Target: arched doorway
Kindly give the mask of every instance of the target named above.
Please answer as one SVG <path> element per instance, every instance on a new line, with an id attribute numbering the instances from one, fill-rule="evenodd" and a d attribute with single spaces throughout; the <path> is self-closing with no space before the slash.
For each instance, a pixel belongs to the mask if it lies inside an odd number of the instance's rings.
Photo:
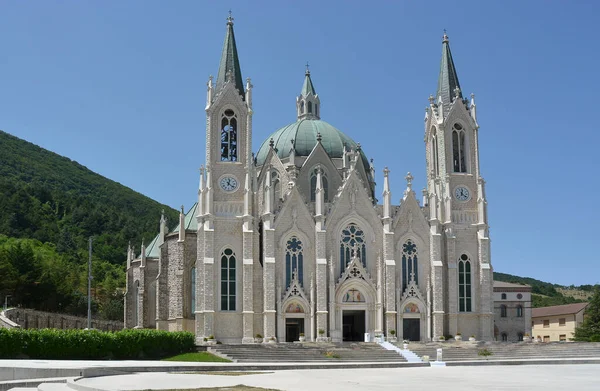
<path id="1" fill-rule="evenodd" d="M 296 301 L 290 301 L 285 307 L 285 342 L 294 342 L 299 340 L 300 336 L 304 336 L 305 330 L 306 313 L 306 309 L 300 302 Z"/>
<path id="2" fill-rule="evenodd" d="M 408 302 L 404 307 L 402 313 L 402 337 L 404 340 L 415 341 L 421 341 L 421 312 L 418 305 L 413 302 Z"/>

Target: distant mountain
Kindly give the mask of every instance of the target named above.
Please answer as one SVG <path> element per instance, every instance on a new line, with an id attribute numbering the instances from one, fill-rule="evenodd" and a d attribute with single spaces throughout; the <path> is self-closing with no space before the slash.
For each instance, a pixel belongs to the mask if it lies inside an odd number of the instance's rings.
<path id="1" fill-rule="evenodd" d="M 160 216 L 163 209 L 172 226 L 178 222 L 178 212 L 171 208 L 91 171 L 78 163 L 4 132 L 0 130 L 0 234 L 5 236 L 0 245 L 14 250 L 15 246 L 34 247 L 42 255 L 51 252 L 75 267 L 86 263 L 88 237 L 94 236 L 94 259 L 108 264 L 107 271 L 113 265 L 119 270 L 123 269 L 126 258 L 126 248 L 130 240 L 138 247 L 144 238 L 147 244 L 158 233 Z M 0 295 L 12 293 L 12 288 L 0 280 Z M 50 251 L 42 251 L 39 245 L 31 243 L 30 238 L 52 247 Z M 119 286 L 124 285 L 124 274 L 119 277 Z M 12 299 L 16 302 L 23 298 L 15 294 Z M 51 311 L 58 308 L 44 308 Z M 3 270 L 0 263 L 0 276 Z M 81 290 L 81 286 L 72 288 Z M 13 260 L 18 264 L 18 257 Z"/>

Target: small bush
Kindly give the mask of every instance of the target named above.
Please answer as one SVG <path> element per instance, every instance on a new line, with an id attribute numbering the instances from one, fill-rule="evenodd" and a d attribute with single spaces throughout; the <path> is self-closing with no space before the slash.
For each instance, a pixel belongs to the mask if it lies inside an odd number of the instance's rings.
<path id="1" fill-rule="evenodd" d="M 10 358 L 25 357 L 34 359 L 155 359 L 191 351 L 194 347 L 194 334 L 187 332 L 171 332 L 155 330 L 124 330 L 116 332 L 103 332 L 96 330 L 89 330 L 71 329 L 67 330 L 49 329 L 0 329 L 0 358 Z"/>
<path id="2" fill-rule="evenodd" d="M 478 352 L 478 356 L 485 357 L 487 357 L 493 355 L 493 353 L 486 348 L 482 349 L 481 348 Z"/>

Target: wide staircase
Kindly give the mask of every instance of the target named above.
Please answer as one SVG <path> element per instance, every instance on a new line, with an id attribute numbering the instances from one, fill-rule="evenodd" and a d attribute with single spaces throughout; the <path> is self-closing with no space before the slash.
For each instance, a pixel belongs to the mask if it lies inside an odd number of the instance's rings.
<path id="1" fill-rule="evenodd" d="M 449 362 L 454 361 L 473 361 L 477 360 L 546 359 L 575 358 L 600 358 L 600 343 L 584 343 L 568 342 L 546 343 L 502 343 L 498 342 L 490 343 L 479 343 L 475 344 L 467 342 L 456 343 L 449 342 L 445 343 L 430 343 L 426 344 L 414 343 L 410 343 L 409 349 L 420 357 L 426 355 L 430 357 L 430 361 L 436 360 L 437 348 L 442 348 L 443 357 L 443 361 Z"/>
<path id="2" fill-rule="evenodd" d="M 394 351 L 385 349 L 375 343 L 281 343 L 277 344 L 256 344 L 234 345 L 215 345 L 209 349 L 236 362 L 313 362 L 317 361 L 336 362 L 340 361 L 345 362 L 407 362 L 402 356 Z"/>

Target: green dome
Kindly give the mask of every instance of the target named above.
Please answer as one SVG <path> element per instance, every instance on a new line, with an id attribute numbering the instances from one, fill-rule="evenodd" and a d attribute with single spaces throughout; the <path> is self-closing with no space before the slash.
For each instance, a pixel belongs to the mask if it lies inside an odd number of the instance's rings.
<path id="1" fill-rule="evenodd" d="M 268 137 L 262 144 L 256 156 L 257 165 L 263 165 L 267 157 L 270 148 L 269 145 L 271 138 L 274 142 L 274 146 L 280 159 L 289 157 L 293 139 L 294 143 L 296 156 L 308 156 L 314 148 L 317 143 L 317 134 L 321 133 L 321 142 L 325 150 L 328 154 L 330 158 L 339 158 L 343 157 L 343 149 L 345 144 L 347 149 L 356 149 L 357 145 L 353 140 L 337 129 L 325 121 L 314 119 L 302 119 L 278 130 Z M 368 161 L 363 151 L 361 151 L 361 155 L 365 168 L 369 167 Z"/>

